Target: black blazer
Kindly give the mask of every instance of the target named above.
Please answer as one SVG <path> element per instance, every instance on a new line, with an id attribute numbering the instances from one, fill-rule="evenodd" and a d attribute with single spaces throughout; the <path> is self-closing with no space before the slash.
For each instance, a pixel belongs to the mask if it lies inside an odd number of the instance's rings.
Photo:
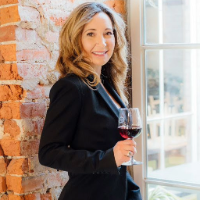
<path id="1" fill-rule="evenodd" d="M 39 162 L 43 165 L 60 170 L 68 171 L 69 175 L 69 180 L 60 195 L 59 200 L 141 200 L 140 189 L 134 182 L 124 166 L 117 168 L 113 152 L 113 147 L 118 141 L 123 140 L 119 133 L 117 128 L 118 122 L 118 110 L 113 102 L 100 84 L 94 89 L 89 88 L 80 78 L 75 75 L 70 75 L 61 79 L 55 83 L 50 92 L 50 105 L 48 109 L 39 147 Z M 105 79 L 104 85 L 121 106 L 126 107 L 119 96 L 109 83 Z"/>

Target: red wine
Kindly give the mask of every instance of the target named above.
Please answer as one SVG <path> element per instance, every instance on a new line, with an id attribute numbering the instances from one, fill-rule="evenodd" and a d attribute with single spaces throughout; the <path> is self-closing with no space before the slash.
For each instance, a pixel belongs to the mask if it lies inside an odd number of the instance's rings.
<path id="1" fill-rule="evenodd" d="M 119 132 L 122 137 L 126 139 L 129 138 L 131 138 L 139 136 L 139 135 L 141 131 L 141 127 L 137 126 L 133 126 L 132 128 L 128 128 L 121 126 L 122 127 L 118 127 Z"/>

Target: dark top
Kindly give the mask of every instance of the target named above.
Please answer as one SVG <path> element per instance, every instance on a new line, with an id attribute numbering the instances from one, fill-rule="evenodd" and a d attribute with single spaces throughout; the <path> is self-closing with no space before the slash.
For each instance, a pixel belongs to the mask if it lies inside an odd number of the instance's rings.
<path id="1" fill-rule="evenodd" d="M 39 147 L 39 162 L 43 165 L 60 170 L 68 171 L 69 175 L 69 180 L 65 186 L 58 200 L 141 200 L 140 189 L 134 182 L 124 166 L 117 168 L 114 156 L 113 149 L 114 145 L 119 141 L 124 139 L 120 135 L 117 128 L 118 124 L 118 110 L 109 96 L 100 84 L 93 90 L 84 83 L 80 78 L 75 75 L 70 75 L 61 79 L 55 83 L 50 92 L 50 105 L 48 109 Z M 105 79 L 104 86 L 114 98 L 119 103 L 121 107 L 126 107 L 119 96 L 109 83 Z"/>

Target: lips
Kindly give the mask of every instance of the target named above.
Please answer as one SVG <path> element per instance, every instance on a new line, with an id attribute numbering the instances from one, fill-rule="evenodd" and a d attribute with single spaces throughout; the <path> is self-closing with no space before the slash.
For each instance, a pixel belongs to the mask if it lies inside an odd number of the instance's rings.
<path id="1" fill-rule="evenodd" d="M 95 52 L 91 52 L 94 54 L 100 56 L 104 55 L 109 51 L 93 51 Z"/>

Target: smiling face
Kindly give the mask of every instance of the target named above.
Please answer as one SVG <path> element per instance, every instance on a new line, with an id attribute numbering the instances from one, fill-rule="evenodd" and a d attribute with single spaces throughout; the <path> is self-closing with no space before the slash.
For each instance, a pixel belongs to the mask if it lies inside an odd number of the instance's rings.
<path id="1" fill-rule="evenodd" d="M 94 16 L 90 22 L 86 24 L 83 30 L 81 38 L 84 54 L 83 52 L 84 57 L 98 73 L 101 71 L 101 67 L 107 63 L 111 57 L 113 53 L 115 45 L 115 38 L 113 32 L 113 28 L 112 23 L 108 15 L 102 12 L 100 12 Z"/>

